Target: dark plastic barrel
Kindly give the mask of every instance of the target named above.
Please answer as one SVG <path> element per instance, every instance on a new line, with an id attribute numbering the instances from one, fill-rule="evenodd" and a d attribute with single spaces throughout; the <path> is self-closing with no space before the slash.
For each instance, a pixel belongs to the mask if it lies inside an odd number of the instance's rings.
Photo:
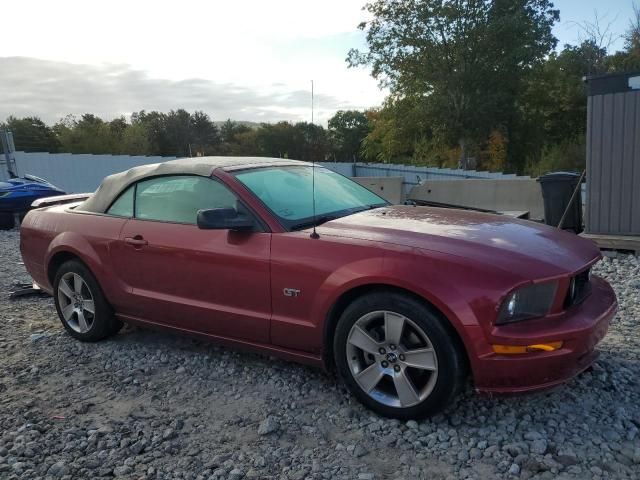
<path id="1" fill-rule="evenodd" d="M 580 174 L 569 172 L 552 172 L 544 175 L 538 178 L 541 187 L 544 204 L 545 220 L 546 224 L 556 227 L 558 226 L 576 188 L 580 179 Z M 565 230 L 570 230 L 576 233 L 580 233 L 583 229 L 582 202 L 582 195 L 581 188 L 579 188 L 568 211 L 564 219 L 562 227 Z"/>

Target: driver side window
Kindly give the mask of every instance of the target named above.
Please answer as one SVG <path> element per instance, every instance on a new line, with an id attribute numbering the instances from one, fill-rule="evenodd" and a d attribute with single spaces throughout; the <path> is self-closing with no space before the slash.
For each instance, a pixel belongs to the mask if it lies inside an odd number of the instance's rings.
<path id="1" fill-rule="evenodd" d="M 150 220 L 188 224 L 197 224 L 197 210 L 229 207 L 237 208 L 238 202 L 235 195 L 219 182 L 207 177 L 191 176 L 165 176 L 142 181 L 137 184 L 135 194 L 135 218 L 143 220 Z"/>

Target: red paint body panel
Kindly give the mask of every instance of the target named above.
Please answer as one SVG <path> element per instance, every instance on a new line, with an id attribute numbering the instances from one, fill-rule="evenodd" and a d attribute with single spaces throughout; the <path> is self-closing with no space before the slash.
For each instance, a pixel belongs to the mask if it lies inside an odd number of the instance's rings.
<path id="1" fill-rule="evenodd" d="M 271 233 L 250 234 L 223 230 L 201 230 L 195 225 L 176 224 L 132 219 L 127 221 L 111 252 L 111 261 L 115 276 L 126 285 L 128 300 L 121 310 L 121 314 L 152 319 L 157 323 L 209 334 L 234 337 L 246 340 L 267 343 L 269 339 L 271 308 L 269 255 L 271 239 Z M 126 243 L 126 238 L 142 238 L 148 243 L 142 247 Z"/>
<path id="2" fill-rule="evenodd" d="M 310 238 L 310 231 L 286 232 L 269 212 L 233 175 L 217 169 L 213 174 L 229 186 L 266 226 L 266 233 L 242 233 L 223 230 L 201 230 L 194 226 L 119 218 L 73 211 L 66 205 L 32 210 L 23 221 L 21 247 L 27 270 L 41 286 L 52 289 L 46 271 L 55 254 L 66 251 L 80 257 L 95 274 L 111 304 L 123 319 L 193 334 L 317 365 L 327 350 L 325 328 L 329 313 L 341 296 L 360 286 L 387 285 L 407 290 L 433 304 L 454 327 L 466 349 L 477 390 L 492 392 L 514 392 L 545 388 L 565 380 L 587 367 L 595 359 L 594 346 L 604 336 L 617 304 L 612 289 L 602 280 L 593 278 L 593 291 L 582 304 L 563 310 L 570 277 L 594 264 L 601 254 L 591 241 L 536 223 L 469 211 L 405 206 L 386 207 L 347 216 L 318 227 L 319 239 Z M 559 281 L 552 311 L 547 317 L 503 326 L 495 326 L 499 306 L 514 288 L 551 279 Z M 555 352 L 504 356 L 493 354 L 492 344 L 521 345 L 563 340 L 563 348 Z M 144 239 L 144 245 L 131 245 L 131 239 Z"/>
<path id="3" fill-rule="evenodd" d="M 494 343 L 528 345 L 562 340 L 564 343 L 561 349 L 551 352 L 541 352 L 518 355 L 499 355 L 488 351 L 477 359 L 474 366 L 474 377 L 476 389 L 487 392 L 520 392 L 548 388 L 571 378 L 591 365 L 597 357 L 595 346 L 605 335 L 616 310 L 616 300 L 614 292 L 605 281 L 597 277 L 592 277 L 593 292 L 585 301 L 568 312 L 552 320 L 546 319 L 535 320 L 498 328 L 494 328 L 493 339 Z"/>

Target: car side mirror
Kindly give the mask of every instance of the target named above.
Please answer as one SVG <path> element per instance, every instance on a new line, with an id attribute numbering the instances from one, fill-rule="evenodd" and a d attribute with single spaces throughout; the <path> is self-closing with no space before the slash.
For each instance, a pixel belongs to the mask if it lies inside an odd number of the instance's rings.
<path id="1" fill-rule="evenodd" d="M 255 225 L 254 221 L 248 216 L 238 212 L 235 208 L 228 207 L 203 210 L 197 211 L 197 226 L 201 229 L 227 229 L 235 231 L 240 231 L 249 232 L 253 230 Z"/>

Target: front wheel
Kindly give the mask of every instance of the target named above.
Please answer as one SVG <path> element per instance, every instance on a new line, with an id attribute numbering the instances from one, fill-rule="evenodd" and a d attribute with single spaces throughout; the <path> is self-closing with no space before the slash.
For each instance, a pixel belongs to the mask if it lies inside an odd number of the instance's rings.
<path id="1" fill-rule="evenodd" d="M 379 292 L 360 297 L 347 307 L 339 320 L 334 341 L 334 354 L 338 372 L 352 393 L 365 405 L 384 416 L 402 419 L 418 418 L 436 414 L 449 404 L 462 385 L 465 375 L 465 365 L 464 358 L 452 329 L 440 315 L 412 297 L 393 292 Z"/>
<path id="2" fill-rule="evenodd" d="M 63 325 L 70 335 L 82 341 L 97 341 L 108 337 L 118 332 L 122 326 L 122 322 L 115 317 L 96 279 L 87 267 L 82 263 L 76 260 L 70 260 L 62 265 L 56 273 L 54 281 L 54 298 L 57 312 Z"/>

